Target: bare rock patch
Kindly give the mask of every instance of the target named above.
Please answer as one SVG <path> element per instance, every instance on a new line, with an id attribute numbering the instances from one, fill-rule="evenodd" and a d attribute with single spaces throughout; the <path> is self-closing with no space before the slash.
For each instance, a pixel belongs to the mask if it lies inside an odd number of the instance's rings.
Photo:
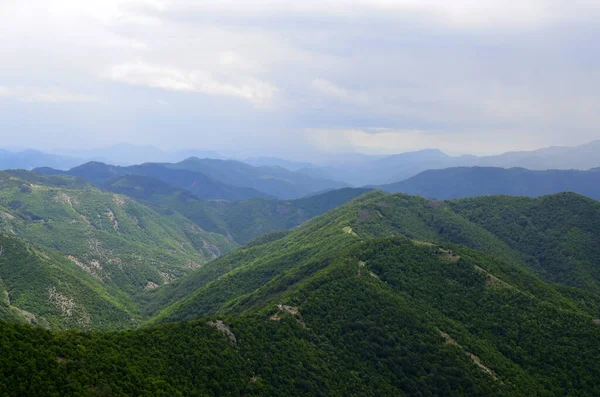
<path id="1" fill-rule="evenodd" d="M 107 211 L 107 215 L 113 226 L 114 230 L 119 230 L 119 226 L 118 221 L 110 208 L 108 208 Z"/>
<path id="2" fill-rule="evenodd" d="M 144 288 L 144 290 L 152 290 L 158 288 L 159 286 L 158 284 L 152 281 L 149 281 Z"/>
<path id="3" fill-rule="evenodd" d="M 126 199 L 125 197 L 118 194 L 113 194 L 113 200 L 117 205 L 122 206 L 126 203 Z"/>
<path id="4" fill-rule="evenodd" d="M 216 329 L 218 331 L 226 335 L 231 343 L 236 346 L 237 341 L 235 336 L 234 334 L 226 324 L 221 320 L 217 320 L 215 321 L 208 321 L 207 324 L 212 327 Z"/>

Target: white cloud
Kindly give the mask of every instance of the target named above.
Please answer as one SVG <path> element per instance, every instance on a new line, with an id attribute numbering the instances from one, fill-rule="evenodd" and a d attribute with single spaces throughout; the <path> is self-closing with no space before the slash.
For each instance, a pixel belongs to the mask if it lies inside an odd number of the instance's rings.
<path id="1" fill-rule="evenodd" d="M 171 67 L 152 65 L 142 62 L 119 64 L 109 70 L 108 77 L 113 80 L 133 85 L 139 85 L 173 91 L 202 93 L 208 95 L 237 97 L 248 101 L 257 107 L 268 106 L 276 93 L 277 88 L 268 83 L 252 78 L 246 77 L 235 83 L 220 81 L 208 72 L 200 70 L 187 71 Z"/>
<path id="2" fill-rule="evenodd" d="M 293 141 L 295 132 L 316 126 L 327 132 L 311 140 L 325 146 L 376 151 L 397 151 L 442 145 L 488 151 L 492 144 L 510 149 L 529 148 L 532 141 L 540 145 L 582 142 L 597 138 L 600 125 L 599 105 L 600 57 L 594 47 L 600 37 L 596 21 L 598 1 L 534 0 L 316 0 L 294 1 L 274 0 L 216 1 L 178 0 L 53 0 L 50 8 L 46 0 L 0 0 L 0 83 L 0 96 L 26 102 L 66 103 L 99 101 L 94 95 L 79 94 L 46 86 L 81 87 L 102 93 L 103 109 L 95 108 L 80 121 L 101 129 L 112 121 L 111 130 L 136 131 L 138 139 L 169 140 L 176 129 L 180 143 L 198 137 L 189 125 L 209 124 L 224 146 L 241 135 L 262 137 L 261 145 L 280 133 L 282 144 Z M 44 124 L 44 118 L 58 117 L 59 111 L 33 117 L 5 112 L 0 115 L 0 125 Z M 155 115 L 144 105 L 157 100 L 131 85 L 187 94 L 154 93 L 171 104 L 163 114 Z M 54 125 L 72 124 L 70 111 Z M 379 131 L 365 131 L 366 124 L 386 127 Z M 278 132 L 267 138 L 265 129 Z"/>
<path id="3" fill-rule="evenodd" d="M 340 87 L 329 81 L 324 79 L 316 79 L 312 81 L 312 87 L 320 93 L 326 96 L 337 99 L 344 102 L 357 105 L 365 105 L 369 104 L 369 97 L 364 93 L 355 91 Z"/>
<path id="4" fill-rule="evenodd" d="M 0 86 L 0 97 L 15 99 L 21 102 L 31 102 L 54 103 L 97 103 L 101 102 L 101 98 L 97 96 L 93 95 L 74 93 L 55 87 L 48 87 L 44 88 L 40 87 L 14 87 Z"/>

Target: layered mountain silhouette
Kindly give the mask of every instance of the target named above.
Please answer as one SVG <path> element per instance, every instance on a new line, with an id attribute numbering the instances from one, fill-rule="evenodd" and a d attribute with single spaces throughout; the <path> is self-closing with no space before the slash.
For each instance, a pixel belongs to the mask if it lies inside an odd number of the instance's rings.
<path id="1" fill-rule="evenodd" d="M 254 167 L 239 161 L 190 158 L 178 163 L 149 163 L 125 167 L 109 165 L 99 162 L 90 162 L 66 171 L 62 171 L 49 168 L 38 168 L 33 171 L 44 174 L 66 174 L 80 177 L 100 185 L 116 177 L 128 175 L 137 175 L 157 179 L 169 184 L 186 190 L 204 199 L 242 200 L 254 197 L 290 199 L 303 197 L 312 193 L 343 187 L 344 183 L 310 177 L 300 173 L 289 171 L 280 167 Z"/>
<path id="2" fill-rule="evenodd" d="M 377 187 L 388 192 L 400 192 L 419 195 L 432 198 L 447 199 L 501 194 L 506 195 L 536 197 L 549 194 L 563 192 L 575 192 L 595 199 L 600 201 L 600 169 L 596 168 L 588 171 L 562 170 L 534 171 L 521 168 L 512 168 L 508 169 L 493 167 L 456 167 L 438 170 L 429 170 L 397 183 L 382 185 Z"/>
<path id="3" fill-rule="evenodd" d="M 600 166 L 600 139 L 583 145 L 571 147 L 551 147 L 532 151 L 510 152 L 498 155 L 480 157 L 471 155 L 457 156 L 450 156 L 437 149 L 430 149 L 387 156 L 360 157 L 357 161 L 353 161 L 349 158 L 345 158 L 338 163 L 325 167 L 314 167 L 300 170 L 308 175 L 316 176 L 343 181 L 359 186 L 366 185 L 379 185 L 393 183 L 404 180 L 427 170 L 464 166 L 515 168 L 524 168 L 534 170 L 550 170 L 554 169 L 567 170 L 587 170 Z"/>

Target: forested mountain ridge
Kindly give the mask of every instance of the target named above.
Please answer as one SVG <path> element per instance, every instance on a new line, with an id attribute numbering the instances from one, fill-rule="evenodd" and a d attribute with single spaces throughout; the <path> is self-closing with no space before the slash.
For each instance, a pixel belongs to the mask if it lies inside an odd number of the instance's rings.
<path id="1" fill-rule="evenodd" d="M 280 272 L 323 255 L 333 255 L 358 239 L 379 238 L 400 235 L 419 241 L 431 242 L 444 241 L 468 246 L 536 273 L 548 281 L 568 286 L 576 286 L 596 294 L 598 289 L 590 287 L 597 284 L 593 263 L 598 263 L 593 241 L 600 241 L 600 203 L 575 194 L 561 194 L 535 199 L 497 197 L 459 200 L 443 202 L 399 194 L 390 195 L 375 191 L 363 195 L 344 205 L 306 223 L 302 226 L 287 233 L 264 237 L 265 244 L 253 243 L 206 265 L 193 274 L 150 294 L 159 300 L 151 305 L 155 310 L 172 302 L 173 307 L 166 307 L 155 320 L 179 320 L 212 313 L 221 309 L 232 298 L 253 292 Z M 498 224 L 494 229 L 466 212 L 470 207 L 486 214 L 494 214 L 496 202 L 505 204 L 505 208 L 512 208 L 512 215 L 491 216 Z M 513 226 L 515 221 L 537 222 L 541 219 L 552 219 L 557 216 L 558 225 L 553 226 L 547 223 L 518 231 Z M 573 256 L 573 247 L 569 247 L 575 235 L 584 236 L 580 243 L 587 247 L 577 259 L 563 260 Z M 552 246 L 559 260 L 549 260 L 545 254 Z M 537 220 L 527 218 L 545 212 L 549 214 L 539 216 Z M 509 233 L 499 233 L 500 227 L 509 228 Z M 587 214 L 585 220 L 576 214 Z M 524 243 L 525 231 L 529 244 Z M 510 201 L 522 201 L 519 205 Z"/>
<path id="2" fill-rule="evenodd" d="M 33 170 L 44 174 L 66 174 L 81 177 L 97 185 L 101 185 L 113 178 L 121 176 L 137 175 L 157 179 L 169 184 L 186 190 L 204 199 L 241 200 L 259 197 L 265 198 L 296 199 L 315 193 L 347 186 L 346 184 L 329 180 L 311 177 L 298 172 L 289 171 L 285 168 L 265 166 L 255 167 L 248 164 L 232 160 L 202 159 L 193 157 L 177 163 L 148 163 L 123 167 L 105 164 L 100 162 L 90 162 L 71 169 L 67 171 L 61 171 L 46 167 Z"/>
<path id="3" fill-rule="evenodd" d="M 520 252 L 528 267 L 547 281 L 575 287 L 600 294 L 600 224 L 600 202 L 573 193 L 562 193 L 535 199 L 503 196 L 482 197 L 449 201 L 448 204 L 454 212 L 492 233 L 513 249 Z"/>
<path id="4" fill-rule="evenodd" d="M 227 236 L 238 244 L 244 244 L 265 234 L 277 231 L 286 230 L 299 225 L 309 219 L 336 207 L 369 190 L 365 188 L 346 188 L 330 191 L 305 198 L 290 200 L 279 200 L 256 198 L 240 201 L 214 200 L 204 200 L 186 190 L 177 188 L 152 178 L 135 175 L 128 175 L 107 180 L 102 186 L 105 190 L 127 195 L 151 204 L 158 206 L 157 211 L 172 210 L 185 216 L 206 231 L 218 233 Z"/>
<path id="5" fill-rule="evenodd" d="M 70 176 L 46 176 L 24 171 L 0 172 L 0 233 L 4 233 L 8 239 L 18 238 L 27 245 L 15 242 L 6 244 L 3 251 L 4 259 L 10 257 L 17 258 L 4 264 L 0 275 L 9 294 L 15 293 L 16 283 L 31 278 L 37 282 L 20 284 L 28 298 L 27 305 L 19 308 L 43 317 L 49 299 L 48 290 L 56 286 L 50 282 L 43 283 L 47 275 L 49 280 L 64 280 L 61 300 L 75 302 L 89 293 L 90 288 L 112 297 L 115 304 L 125 307 L 132 313 L 138 312 L 132 302 L 133 296 L 146 288 L 154 288 L 190 272 L 204 263 L 238 246 L 221 234 L 207 232 L 178 213 L 162 214 L 126 196 L 101 191 L 84 180 Z M 92 316 L 81 328 L 102 329 L 111 328 Z M 31 273 L 22 273 L 26 270 L 18 265 L 19 261 L 41 264 L 30 269 Z M 53 327 L 61 327 L 60 321 L 49 321 Z M 82 289 L 74 285 L 84 281 L 87 289 Z M 73 325 L 65 311 L 65 325 Z M 121 324 L 113 324 L 113 328 L 124 327 L 128 320 Z M 20 300 L 13 298 L 13 306 L 19 307 Z M 46 248 L 57 254 L 43 254 Z M 45 275 L 37 274 L 43 270 Z"/>
<path id="6" fill-rule="evenodd" d="M 90 162 L 66 171 L 62 171 L 46 168 L 38 168 L 33 171 L 44 174 L 65 174 L 80 177 L 100 186 L 116 178 L 124 176 L 139 176 L 148 177 L 191 192 L 204 199 L 242 200 L 254 197 L 271 197 L 267 194 L 250 188 L 233 186 L 213 179 L 201 173 L 187 170 L 176 170 L 170 169 L 159 163 L 150 163 L 125 167 L 109 165 L 98 162 Z"/>
<path id="7" fill-rule="evenodd" d="M 139 308 L 139 296 L 145 290 L 156 288 L 191 272 L 210 260 L 237 247 L 241 243 L 269 232 L 293 227 L 362 193 L 361 189 L 350 189 L 295 201 L 257 200 L 249 202 L 206 202 L 187 192 L 151 178 L 130 175 L 111 180 L 109 187 L 147 200 L 147 205 L 121 193 L 102 191 L 83 179 L 67 175 L 42 175 L 26 171 L 0 172 L 0 230 L 11 243 L 3 244 L 3 267 L 0 271 L 1 283 L 12 298 L 12 304 L 7 304 L 2 317 L 37 323 L 54 328 L 115 329 L 133 326 L 146 318 Z M 58 297 L 72 309 L 54 314 Z M 75 320 L 78 312 L 73 308 L 81 308 L 83 319 Z M 112 307 L 97 312 L 95 308 L 106 304 Z M 176 210 L 185 210 L 183 216 Z"/>
<path id="8" fill-rule="evenodd" d="M 102 330 L 141 326 L 133 331 L 101 332 L 52 331 L 0 322 L 0 386 L 12 395 L 94 394 L 117 395 L 281 395 L 317 395 L 372 394 L 375 389 L 382 395 L 597 395 L 600 391 L 600 326 L 600 291 L 597 279 L 600 202 L 570 193 L 533 198 L 499 196 L 442 201 L 401 194 L 345 189 L 299 200 L 283 201 L 258 199 L 241 202 L 206 202 L 183 190 L 145 178 L 127 176 L 113 179 L 114 185 L 145 201 L 146 205 L 120 193 L 103 191 L 73 176 L 46 176 L 25 172 L 3 173 L 0 200 L 3 228 L 12 228 L 16 235 L 58 248 L 59 252 L 9 236 L 0 238 L 0 246 L 13 248 L 0 254 L 0 292 L 7 298 L 0 303 L 0 317 L 10 321 L 29 321 L 31 302 L 37 302 L 34 324 Z M 171 239 L 176 241 L 182 229 L 171 229 L 170 222 L 195 228 L 200 238 L 223 235 L 198 227 L 201 217 L 213 217 L 215 227 L 236 228 L 239 241 L 261 234 L 253 225 L 282 230 L 303 222 L 300 226 L 261 236 L 219 258 L 186 270 L 189 274 L 152 289 L 136 283 L 116 285 L 117 263 L 110 274 L 89 272 L 64 255 L 75 246 L 85 246 L 85 240 L 64 242 L 44 231 L 49 227 L 60 236 L 73 227 L 84 237 L 97 232 L 115 256 L 125 258 L 133 245 L 144 251 L 143 261 L 119 270 L 144 269 L 153 252 L 163 253 L 154 266 L 171 266 L 187 254 L 185 243 L 172 252 Z M 312 219 L 299 219 L 341 204 L 346 203 Z M 128 217 L 132 214 L 145 222 L 129 225 Z M 88 316 L 97 322 L 88 327 L 80 325 Z M 68 319 L 60 317 L 61 307 L 72 311 Z M 201 209 L 205 211 L 195 222 L 190 219 Z M 68 253 L 84 265 L 92 265 L 74 254 Z M 24 282 L 29 276 L 39 280 L 36 284 Z M 191 210 L 185 217 L 177 211 Z"/>
<path id="9" fill-rule="evenodd" d="M 501 194 L 506 195 L 535 197 L 562 192 L 575 192 L 595 199 L 600 201 L 600 173 L 595 170 L 584 171 L 562 170 L 533 171 L 521 168 L 467 167 L 458 167 L 436 170 L 428 170 L 403 181 L 376 187 L 391 193 L 400 192 L 438 199 L 449 199 Z"/>
<path id="10" fill-rule="evenodd" d="M 246 263 L 215 280 L 227 280 L 236 291 L 225 301 L 221 294 L 231 295 L 231 291 L 221 290 L 203 303 L 211 307 L 201 319 L 117 333 L 53 333 L 1 323 L 2 368 L 8 376 L 1 378 L 13 395 L 90 392 L 116 395 L 173 393 L 205 395 L 306 395 L 372 394 L 376 390 L 382 395 L 565 395 L 594 396 L 600 391 L 597 356 L 600 352 L 600 328 L 594 323 L 598 310 L 579 303 L 579 298 L 598 299 L 582 290 L 575 300 L 561 289 L 537 279 L 523 264 L 510 261 L 511 253 L 504 260 L 454 243 L 436 243 L 389 236 L 390 232 L 426 236 L 430 228 L 417 229 L 409 221 L 437 216 L 425 208 L 440 210 L 439 218 L 455 219 L 449 206 L 414 197 L 371 192 L 290 232 L 264 238 L 219 260 L 223 264 L 238 261 Z M 476 237 L 454 231 L 446 236 L 464 236 L 466 241 Z M 376 222 L 392 215 L 387 227 Z M 481 248 L 492 252 L 500 245 Z M 278 253 L 273 251 L 276 246 L 284 248 Z M 36 350 L 29 348 L 35 340 Z"/>

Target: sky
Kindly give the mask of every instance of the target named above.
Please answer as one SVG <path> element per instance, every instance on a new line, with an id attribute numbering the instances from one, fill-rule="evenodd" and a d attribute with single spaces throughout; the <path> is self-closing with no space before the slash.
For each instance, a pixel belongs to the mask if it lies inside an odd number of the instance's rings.
<path id="1" fill-rule="evenodd" d="M 242 1 L 150 0 L 0 0 L 0 138 L 2 147 L 28 147 L 45 150 L 99 147 L 123 142 L 152 145 L 168 150 L 196 148 L 241 155 L 272 155 L 300 159 L 340 152 L 378 154 L 389 154 L 435 147 L 452 154 L 489 154 L 559 145 L 578 145 L 600 138 L 600 3 L 596 0 L 352 0 L 246 0 Z"/>

